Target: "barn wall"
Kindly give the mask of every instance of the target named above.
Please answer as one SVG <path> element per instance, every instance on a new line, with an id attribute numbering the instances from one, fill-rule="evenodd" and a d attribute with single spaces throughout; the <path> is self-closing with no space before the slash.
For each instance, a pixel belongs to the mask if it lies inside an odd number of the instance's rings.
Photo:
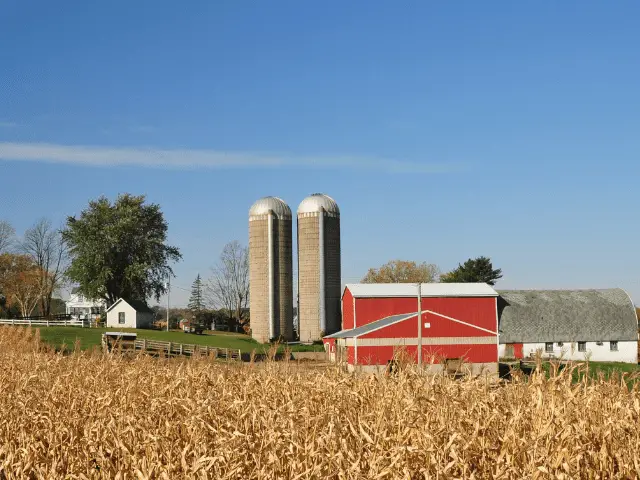
<path id="1" fill-rule="evenodd" d="M 486 363 L 497 362 L 497 345 L 452 345 L 423 345 L 423 364 L 441 364 L 443 360 L 453 358 L 462 358 L 469 363 Z M 389 345 L 377 346 L 365 346 L 358 344 L 358 364 L 367 365 L 384 365 L 402 350 L 404 355 L 411 359 L 412 362 L 417 363 L 417 345 L 403 345 L 393 346 Z"/>
<path id="2" fill-rule="evenodd" d="M 362 326 L 392 315 L 399 314 L 413 313 L 417 312 L 417 297 L 385 298 L 377 297 L 379 298 L 356 298 L 356 326 Z"/>
<path id="3" fill-rule="evenodd" d="M 353 301 L 353 297 L 349 289 L 347 287 L 342 298 L 342 329 L 346 330 L 354 328 Z"/>
<path id="4" fill-rule="evenodd" d="M 496 299 L 492 297 L 479 298 L 475 297 L 423 297 L 422 302 L 422 310 L 429 310 L 473 324 L 492 331 L 497 331 L 498 323 L 496 313 Z M 379 297 L 377 298 L 356 298 L 356 326 L 362 326 L 392 315 L 417 312 L 417 297 L 410 297 L 388 298 Z M 431 322 L 432 336 L 446 336 L 477 335 L 479 331 L 436 316 L 431 315 L 425 322 Z M 343 298 L 344 329 L 354 328 L 346 325 L 351 322 L 351 318 L 347 319 L 346 312 L 353 296 L 347 290 Z M 491 335 L 485 331 L 484 335 Z"/>
<path id="5" fill-rule="evenodd" d="M 555 357 L 561 357 L 565 360 L 585 361 L 586 357 L 585 353 L 590 355 L 589 358 L 592 361 L 613 362 L 634 363 L 638 363 L 638 352 L 637 354 L 638 343 L 634 341 L 618 341 L 618 351 L 610 351 L 610 343 L 606 341 L 600 346 L 594 342 L 586 342 L 586 352 L 578 352 L 578 344 L 565 342 L 561 348 L 556 342 L 553 347 L 553 353 Z M 525 343 L 523 346 L 523 353 L 526 358 L 531 354 L 535 354 L 537 350 L 541 350 L 543 357 L 548 354 L 545 351 L 545 343 Z"/>
<path id="6" fill-rule="evenodd" d="M 109 311 L 107 313 L 107 327 L 112 328 L 137 328 L 136 315 L 136 310 L 127 303 L 123 301 L 117 305 Z M 125 315 L 125 324 L 119 324 L 119 313 L 124 311 Z"/>

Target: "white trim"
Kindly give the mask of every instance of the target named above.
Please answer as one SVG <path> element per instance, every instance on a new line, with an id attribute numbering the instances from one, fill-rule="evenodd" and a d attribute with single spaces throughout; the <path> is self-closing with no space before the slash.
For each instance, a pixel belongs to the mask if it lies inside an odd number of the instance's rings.
<path id="1" fill-rule="evenodd" d="M 496 297 L 500 295 L 489 285 L 485 283 L 422 283 L 422 297 Z M 355 297 L 368 298 L 416 297 L 415 284 L 408 283 L 404 284 L 400 283 L 376 283 L 372 284 L 345 284 L 345 291 L 348 287 L 350 293 Z"/>
<path id="2" fill-rule="evenodd" d="M 422 342 L 423 346 L 428 345 L 446 346 L 457 345 L 494 345 L 494 336 L 480 336 L 478 337 L 423 337 Z M 398 338 L 359 338 L 357 342 L 359 346 L 417 346 L 420 342 L 415 338 L 409 338 L 402 337 Z M 352 342 L 356 338 L 347 339 L 347 345 Z"/>
<path id="3" fill-rule="evenodd" d="M 428 310 L 424 311 L 430 313 L 431 313 L 454 322 L 462 324 L 476 329 L 482 331 L 489 333 L 493 335 L 498 335 L 498 333 L 466 322 L 435 312 Z"/>
<path id="4" fill-rule="evenodd" d="M 354 297 L 352 297 L 353 313 L 353 327 L 351 328 L 355 328 L 357 327 L 356 322 L 356 298 Z"/>
<path id="5" fill-rule="evenodd" d="M 110 310 L 111 310 L 122 301 L 124 301 L 125 300 L 121 297 L 109 307 L 106 311 L 107 314 Z"/>

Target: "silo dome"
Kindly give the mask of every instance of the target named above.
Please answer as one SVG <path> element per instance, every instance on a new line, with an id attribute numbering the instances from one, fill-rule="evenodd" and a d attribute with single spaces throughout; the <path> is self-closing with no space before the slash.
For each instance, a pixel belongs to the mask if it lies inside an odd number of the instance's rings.
<path id="1" fill-rule="evenodd" d="M 256 216 L 267 215 L 270 210 L 273 211 L 276 216 L 281 219 L 287 218 L 291 218 L 292 214 L 290 207 L 281 199 L 277 197 L 270 196 L 268 197 L 263 197 L 255 202 L 250 209 L 249 214 L 251 217 Z"/>
<path id="2" fill-rule="evenodd" d="M 321 193 L 315 193 L 304 199 L 299 206 L 297 214 L 314 213 L 321 212 L 321 208 L 323 208 L 325 212 L 340 215 L 340 210 L 335 200 L 329 196 Z"/>

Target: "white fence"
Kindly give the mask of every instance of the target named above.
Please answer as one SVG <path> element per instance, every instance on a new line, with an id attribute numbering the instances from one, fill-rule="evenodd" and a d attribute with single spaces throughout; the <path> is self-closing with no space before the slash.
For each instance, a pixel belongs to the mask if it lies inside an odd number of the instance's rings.
<path id="1" fill-rule="evenodd" d="M 0 319 L 0 325 L 18 325 L 41 326 L 60 326 L 85 327 L 90 327 L 90 322 L 87 320 L 45 320 L 47 319 L 40 320 L 4 319 Z"/>

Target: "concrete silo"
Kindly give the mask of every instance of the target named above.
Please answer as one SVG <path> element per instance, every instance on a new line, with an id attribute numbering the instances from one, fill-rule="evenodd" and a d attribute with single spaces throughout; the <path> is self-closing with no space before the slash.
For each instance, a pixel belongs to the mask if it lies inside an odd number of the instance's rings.
<path id="1" fill-rule="evenodd" d="M 291 340 L 293 333 L 293 279 L 292 256 L 292 212 L 288 205 L 282 200 L 276 197 L 266 197 L 257 201 L 249 210 L 249 251 L 250 273 L 250 320 L 253 339 L 263 343 L 281 336 L 286 340 Z"/>
<path id="2" fill-rule="evenodd" d="M 321 339 L 323 335 L 334 333 L 341 329 L 341 269 L 340 236 L 340 213 L 337 203 L 329 196 L 322 194 L 313 194 L 302 201 L 297 211 L 298 231 L 298 314 L 300 342 L 313 342 Z"/>

